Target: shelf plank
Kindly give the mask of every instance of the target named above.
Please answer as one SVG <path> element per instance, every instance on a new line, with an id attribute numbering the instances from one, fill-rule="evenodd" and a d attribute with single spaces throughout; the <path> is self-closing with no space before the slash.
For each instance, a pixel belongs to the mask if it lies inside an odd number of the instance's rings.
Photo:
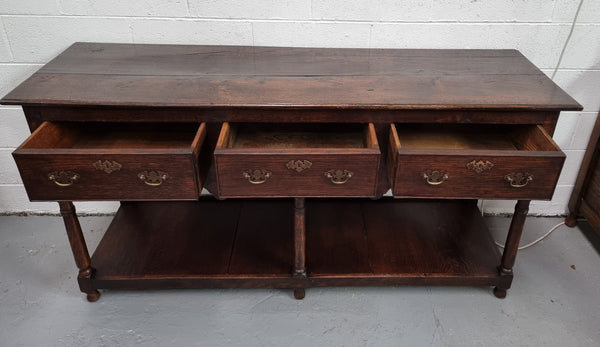
<path id="1" fill-rule="evenodd" d="M 195 274 L 219 274 L 226 273 L 234 238 L 241 202 L 231 201 L 225 203 L 217 201 L 206 202 L 167 202 L 123 203 L 101 242 L 92 256 L 92 265 L 96 270 L 96 277 L 138 277 Z"/>
<path id="2" fill-rule="evenodd" d="M 284 200 L 266 200 L 243 204 L 239 217 L 238 228 L 229 268 L 229 274 L 245 275 L 249 274 L 265 274 L 288 275 L 292 272 L 293 256 L 293 227 L 293 202 L 289 199 Z"/>
<path id="3" fill-rule="evenodd" d="M 326 274 L 372 273 L 368 260 L 368 247 L 361 206 L 359 200 L 350 200 L 340 204 L 332 203 L 326 200 L 307 200 L 306 207 L 307 271 L 309 275 Z"/>
<path id="4" fill-rule="evenodd" d="M 307 199 L 307 278 L 292 278 L 293 254 L 293 202 L 288 199 L 217 201 L 213 199 L 204 199 L 198 202 L 147 202 L 123 203 L 92 258 L 92 266 L 97 269 L 91 281 L 95 288 L 188 288 L 265 287 L 278 288 L 296 287 L 380 285 L 494 285 L 509 280 L 498 275 L 496 268 L 500 261 L 500 255 L 475 204 L 463 201 L 413 201 L 386 199 L 374 201 L 363 199 Z"/>
<path id="5" fill-rule="evenodd" d="M 363 204 L 366 228 L 368 232 L 370 262 L 374 272 L 380 274 L 411 273 L 457 275 L 466 276 L 481 274 L 495 277 L 497 273 L 496 267 L 500 261 L 500 254 L 493 242 L 483 219 L 474 203 L 459 203 L 455 201 L 435 201 L 426 203 L 420 202 L 399 203 L 395 202 L 369 203 Z"/>

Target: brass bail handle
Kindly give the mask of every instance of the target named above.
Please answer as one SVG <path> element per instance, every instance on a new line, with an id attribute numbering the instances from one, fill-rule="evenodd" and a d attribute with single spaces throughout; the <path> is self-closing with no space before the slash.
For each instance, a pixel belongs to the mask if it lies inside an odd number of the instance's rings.
<path id="1" fill-rule="evenodd" d="M 147 185 L 152 186 L 159 186 L 168 178 L 168 174 L 164 172 L 160 171 L 151 170 L 148 170 L 141 172 L 138 174 L 138 178 Z"/>
<path id="2" fill-rule="evenodd" d="M 253 170 L 247 170 L 243 172 L 242 173 L 243 177 L 247 179 L 251 184 L 261 184 L 267 181 L 267 179 L 271 177 L 273 173 L 269 171 L 264 169 L 255 169 Z"/>
<path id="3" fill-rule="evenodd" d="M 334 169 L 335 170 L 330 170 L 324 173 L 324 174 L 333 184 L 342 185 L 340 184 L 345 184 L 354 174 L 354 173 L 348 170 L 344 170 Z"/>
<path id="4" fill-rule="evenodd" d="M 448 174 L 445 171 L 441 170 L 429 170 L 423 173 L 423 177 L 429 185 L 439 185 L 441 184 L 449 178 Z"/>
<path id="5" fill-rule="evenodd" d="M 521 188 L 526 186 L 530 182 L 534 179 L 533 175 L 526 172 L 525 173 L 521 172 L 513 172 L 506 175 L 505 178 L 506 181 L 509 182 L 510 186 L 514 188 Z"/>
<path id="6" fill-rule="evenodd" d="M 73 171 L 54 171 L 47 175 L 48 179 L 54 182 L 57 186 L 64 187 L 71 186 L 80 178 L 79 174 Z"/>

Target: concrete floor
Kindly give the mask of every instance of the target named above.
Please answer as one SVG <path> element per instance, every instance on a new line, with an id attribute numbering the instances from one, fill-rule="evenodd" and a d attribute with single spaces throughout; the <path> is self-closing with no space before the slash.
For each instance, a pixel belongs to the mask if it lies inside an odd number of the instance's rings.
<path id="1" fill-rule="evenodd" d="M 600 346 L 600 275 L 599 238 L 583 222 L 579 228 L 561 227 L 542 243 L 519 253 L 515 270 L 516 276 L 507 299 L 496 299 L 489 288 L 472 288 L 410 287 L 309 289 L 304 300 L 294 301 L 291 290 L 180 290 L 133 292 L 105 291 L 97 303 L 88 303 L 78 289 L 75 278 L 76 271 L 61 218 L 48 216 L 0 216 L 0 346 L 128 346 L 132 345 L 167 346 L 554 346 Z M 90 249 L 94 249 L 112 217 L 82 217 L 81 221 Z M 523 243 L 534 239 L 563 219 L 557 218 L 528 218 Z M 487 219 L 495 238 L 501 241 L 510 220 L 504 216 Z"/>

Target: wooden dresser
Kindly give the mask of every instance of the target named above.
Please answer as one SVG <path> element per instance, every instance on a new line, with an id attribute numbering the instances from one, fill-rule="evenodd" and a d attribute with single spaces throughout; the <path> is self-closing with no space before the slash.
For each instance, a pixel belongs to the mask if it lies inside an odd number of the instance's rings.
<path id="1" fill-rule="evenodd" d="M 99 299 L 99 289 L 266 287 L 294 289 L 295 298 L 304 298 L 305 288 L 324 286 L 426 285 L 493 286 L 496 297 L 504 297 L 512 282 L 515 258 L 530 199 L 551 199 L 565 156 L 551 138 L 560 110 L 578 110 L 582 108 L 516 50 L 399 50 L 197 46 L 76 43 L 4 97 L 2 104 L 22 105 L 32 134 L 13 154 L 31 201 L 58 201 L 78 269 L 78 284 L 91 302 Z M 122 204 L 93 256 L 89 255 L 72 201 L 118 200 Z M 497 249 L 477 208 L 477 199 L 517 199 L 504 253 Z M 203 187 L 213 195 L 202 196 Z"/>
<path id="2" fill-rule="evenodd" d="M 569 226 L 574 227 L 577 223 L 577 218 L 580 214 L 584 216 L 599 235 L 600 233 L 600 113 L 594 127 L 580 170 L 574 189 L 569 202 L 569 215 L 564 222 Z"/>

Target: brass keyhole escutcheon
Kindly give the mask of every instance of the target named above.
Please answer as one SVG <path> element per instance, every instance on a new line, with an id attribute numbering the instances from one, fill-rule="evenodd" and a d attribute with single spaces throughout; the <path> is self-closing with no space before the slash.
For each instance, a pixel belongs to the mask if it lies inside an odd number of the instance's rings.
<path id="1" fill-rule="evenodd" d="M 122 167 L 123 166 L 119 163 L 115 161 L 103 160 L 105 161 L 99 160 L 95 162 L 94 161 L 93 166 L 98 170 L 103 171 L 108 174 L 109 174 L 115 171 L 119 171 Z"/>
<path id="2" fill-rule="evenodd" d="M 286 165 L 287 169 L 293 170 L 299 173 L 310 168 L 312 166 L 312 162 L 311 162 L 307 160 L 290 160 Z"/>

